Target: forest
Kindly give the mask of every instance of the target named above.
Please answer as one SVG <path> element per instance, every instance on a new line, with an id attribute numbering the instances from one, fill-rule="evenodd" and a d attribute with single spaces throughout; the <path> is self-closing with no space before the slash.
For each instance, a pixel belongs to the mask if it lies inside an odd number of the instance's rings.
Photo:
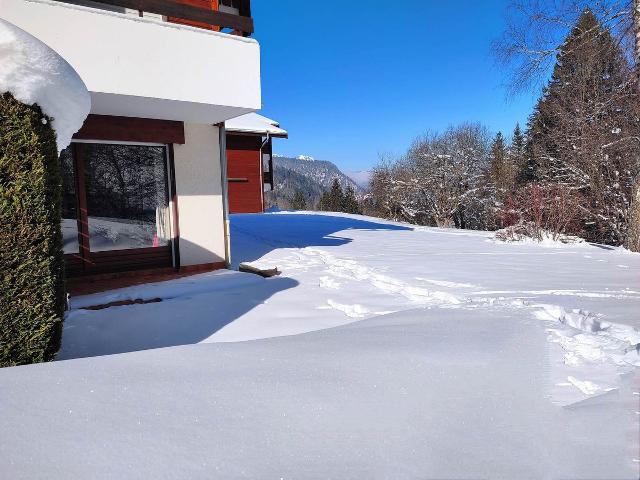
<path id="1" fill-rule="evenodd" d="M 640 24 L 637 11 L 630 2 L 560 3 L 553 10 L 536 8 L 536 2 L 511 3 L 509 25 L 503 37 L 495 42 L 494 51 L 514 94 L 536 88 L 541 92 L 525 126 L 514 125 L 513 131 L 492 133 L 480 123 L 470 122 L 452 126 L 441 132 L 429 132 L 415 139 L 404 155 L 397 158 L 381 158 L 372 175 L 370 191 L 363 203 L 365 213 L 421 225 L 489 230 L 499 230 L 504 239 L 550 235 L 557 239 L 576 237 L 602 244 L 639 249 L 640 194 L 638 180 L 640 169 L 640 111 L 638 102 L 640 34 L 634 26 Z"/>

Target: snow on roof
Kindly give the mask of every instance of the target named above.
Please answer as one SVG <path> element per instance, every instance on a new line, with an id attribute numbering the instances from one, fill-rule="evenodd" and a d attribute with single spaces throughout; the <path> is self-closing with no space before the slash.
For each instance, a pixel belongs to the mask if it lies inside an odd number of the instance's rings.
<path id="1" fill-rule="evenodd" d="M 273 120 L 256 113 L 249 113 L 225 122 L 225 127 L 227 131 L 238 132 L 262 134 L 269 134 L 272 136 L 281 136 L 286 137 L 288 134 L 286 130 L 280 128 L 279 123 Z"/>
<path id="2" fill-rule="evenodd" d="M 9 92 L 19 101 L 27 105 L 38 104 L 45 115 L 52 119 L 52 126 L 56 133 L 58 150 L 60 151 L 70 144 L 72 135 L 80 129 L 90 110 L 91 103 L 90 96 L 84 83 L 74 69 L 57 53 L 40 40 L 0 17 L 0 94 Z"/>

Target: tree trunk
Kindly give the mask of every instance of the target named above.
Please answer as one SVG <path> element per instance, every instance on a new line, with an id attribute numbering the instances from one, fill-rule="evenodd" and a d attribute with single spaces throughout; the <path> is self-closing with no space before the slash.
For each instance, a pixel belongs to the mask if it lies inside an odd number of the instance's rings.
<path id="1" fill-rule="evenodd" d="M 634 27 L 635 43 L 636 68 L 636 72 L 640 71 L 640 9 L 640 0 L 634 0 L 633 23 Z"/>
<path id="2" fill-rule="evenodd" d="M 627 240 L 626 245 L 631 251 L 640 252 L 640 180 L 636 180 L 634 187 L 634 194 L 631 205 L 629 219 L 630 217 L 630 222 L 627 234 Z"/>
<path id="3" fill-rule="evenodd" d="M 633 188 L 633 193 L 629 218 L 629 228 L 627 234 L 626 247 L 635 252 L 640 252 L 640 178 L 636 178 Z M 640 94 L 640 0 L 634 0 L 633 22 L 634 26 L 635 46 L 635 65 L 637 80 L 636 88 Z"/>

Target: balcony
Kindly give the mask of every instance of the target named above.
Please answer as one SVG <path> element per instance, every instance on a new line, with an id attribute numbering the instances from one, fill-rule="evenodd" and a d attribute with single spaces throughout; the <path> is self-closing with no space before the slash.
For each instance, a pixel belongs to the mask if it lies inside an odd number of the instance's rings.
<path id="1" fill-rule="evenodd" d="M 248 37 L 253 31 L 252 18 L 240 14 L 243 6 L 248 13 L 248 2 L 244 0 L 223 0 L 219 10 L 215 11 L 166 0 L 103 0 L 99 3 L 85 0 L 59 2 L 43 0 L 0 0 L 2 17 L 42 40 L 59 53 L 76 69 L 85 82 L 92 96 L 92 113 L 97 114 L 176 120 L 198 123 L 217 123 L 260 108 L 260 54 L 258 42 Z"/>

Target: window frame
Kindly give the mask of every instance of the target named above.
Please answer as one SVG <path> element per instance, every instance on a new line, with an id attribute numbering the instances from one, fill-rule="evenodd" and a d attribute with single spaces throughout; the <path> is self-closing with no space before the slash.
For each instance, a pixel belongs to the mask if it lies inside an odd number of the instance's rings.
<path id="1" fill-rule="evenodd" d="M 173 144 L 150 142 L 144 142 L 109 140 L 73 139 L 70 146 L 75 177 L 76 191 L 79 253 L 64 254 L 68 277 L 83 275 L 164 268 L 179 269 L 179 261 L 178 242 L 179 236 L 177 216 L 177 198 L 175 182 L 175 169 L 173 161 Z M 166 181 L 170 236 L 167 246 L 98 251 L 91 251 L 88 220 L 87 193 L 85 182 L 86 173 L 84 148 L 84 144 L 105 145 L 123 145 L 160 147 L 164 149 Z"/>

